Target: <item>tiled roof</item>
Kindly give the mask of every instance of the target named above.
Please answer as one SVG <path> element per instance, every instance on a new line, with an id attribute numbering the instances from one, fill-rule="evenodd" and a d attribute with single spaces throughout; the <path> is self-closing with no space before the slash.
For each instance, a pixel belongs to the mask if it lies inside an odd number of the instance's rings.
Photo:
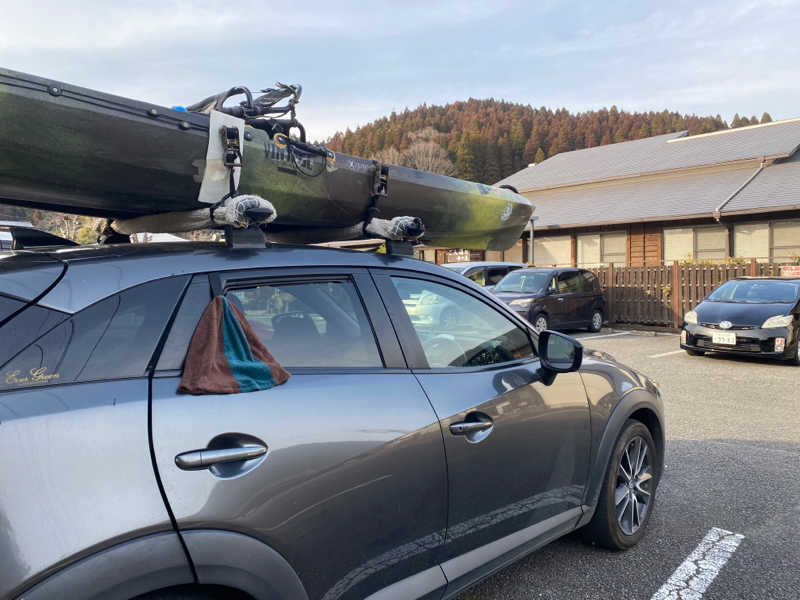
<path id="1" fill-rule="evenodd" d="M 535 207 L 536 228 L 577 226 L 590 224 L 595 225 L 666 219 L 695 215 L 711 216 L 712 212 L 746 182 L 756 170 L 751 165 L 746 167 L 721 169 L 694 173 L 672 174 L 640 179 L 631 179 L 588 186 L 554 189 L 528 194 Z M 775 167 L 766 167 L 762 174 Z M 798 189 L 798 181 L 793 186 Z"/>
<path id="2" fill-rule="evenodd" d="M 497 183 L 515 186 L 520 192 L 620 178 L 685 168 L 708 166 L 764 157 L 784 157 L 793 154 L 800 145 L 800 118 L 741 128 L 688 137 L 684 131 L 628 142 L 624 142 L 558 154 L 534 166 L 525 168 Z"/>
<path id="3" fill-rule="evenodd" d="M 737 211 L 750 211 L 758 209 L 784 207 L 788 209 L 800 207 L 800 152 L 789 159 L 769 165 L 760 173 L 724 207 L 722 213 Z"/>

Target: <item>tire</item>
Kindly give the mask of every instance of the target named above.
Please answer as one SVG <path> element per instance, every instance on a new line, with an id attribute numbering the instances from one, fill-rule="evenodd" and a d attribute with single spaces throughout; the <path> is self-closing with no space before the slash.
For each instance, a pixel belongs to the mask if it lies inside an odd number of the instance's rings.
<path id="1" fill-rule="evenodd" d="M 796 344 L 796 348 L 793 357 L 787 360 L 788 364 L 795 366 L 800 366 L 800 340 L 798 340 Z"/>
<path id="2" fill-rule="evenodd" d="M 645 425 L 639 421 L 628 420 L 621 431 L 608 466 L 595 514 L 590 522 L 582 531 L 583 540 L 614 550 L 626 550 L 637 544 L 643 536 L 655 505 L 655 494 L 661 467 L 653 438 Z M 630 471 L 629 459 L 633 465 L 633 478 L 625 477 Z M 638 453 L 640 448 L 646 448 L 644 456 Z"/>
<path id="3" fill-rule="evenodd" d="M 250 597 L 243 593 L 226 587 L 211 585 L 198 586 L 193 584 L 187 584 L 147 593 L 136 597 L 131 600 L 246 600 Z"/>
<path id="4" fill-rule="evenodd" d="M 531 322 L 533 325 L 535 331 L 540 332 L 544 330 L 549 329 L 549 320 L 548 316 L 544 313 L 539 312 L 535 315 Z"/>
<path id="5" fill-rule="evenodd" d="M 699 356 L 703 356 L 706 352 L 687 349 L 686 348 L 686 353 L 690 356 L 694 357 Z"/>
<path id="6" fill-rule="evenodd" d="M 588 331 L 596 333 L 602 329 L 603 319 L 603 313 L 599 309 L 595 309 L 592 313 L 591 321 L 588 327 Z"/>

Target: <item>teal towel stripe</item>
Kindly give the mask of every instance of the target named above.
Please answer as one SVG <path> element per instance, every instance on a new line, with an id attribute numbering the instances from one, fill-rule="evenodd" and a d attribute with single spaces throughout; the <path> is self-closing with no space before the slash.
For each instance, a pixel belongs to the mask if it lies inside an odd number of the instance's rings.
<path id="1" fill-rule="evenodd" d="M 269 366 L 253 357 L 251 349 L 243 330 L 225 298 L 222 296 L 223 316 L 223 336 L 225 357 L 240 388 L 241 392 L 247 392 L 270 389 L 276 385 Z"/>

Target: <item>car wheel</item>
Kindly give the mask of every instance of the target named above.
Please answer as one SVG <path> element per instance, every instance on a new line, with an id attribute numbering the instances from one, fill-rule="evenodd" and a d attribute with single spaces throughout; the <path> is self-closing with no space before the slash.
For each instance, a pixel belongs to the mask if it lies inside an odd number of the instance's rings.
<path id="1" fill-rule="evenodd" d="M 688 349 L 686 349 L 686 353 L 690 356 L 703 356 L 705 353 L 703 351 L 699 351 Z"/>
<path id="2" fill-rule="evenodd" d="M 453 327 L 457 324 L 458 316 L 455 310 L 451 308 L 446 308 L 440 315 L 439 319 L 439 323 L 442 328 L 448 329 Z"/>
<path id="3" fill-rule="evenodd" d="M 589 332 L 598 332 L 601 330 L 603 322 L 603 313 L 599 310 L 594 310 L 591 319 L 589 327 Z"/>
<path id="4" fill-rule="evenodd" d="M 539 333 L 545 330 L 549 329 L 549 320 L 546 314 L 542 313 L 538 313 L 532 321 L 532 323 L 536 332 Z"/>
<path id="5" fill-rule="evenodd" d="M 658 457 L 653 439 L 647 427 L 638 421 L 628 419 L 619 437 L 611 458 L 594 516 L 583 532 L 584 539 L 613 550 L 625 550 L 635 545 L 643 536 L 654 506 L 656 486 L 658 479 Z"/>
<path id="6" fill-rule="evenodd" d="M 800 366 L 800 340 L 798 340 L 796 346 L 795 352 L 793 358 L 788 359 L 788 363 L 795 366 Z"/>

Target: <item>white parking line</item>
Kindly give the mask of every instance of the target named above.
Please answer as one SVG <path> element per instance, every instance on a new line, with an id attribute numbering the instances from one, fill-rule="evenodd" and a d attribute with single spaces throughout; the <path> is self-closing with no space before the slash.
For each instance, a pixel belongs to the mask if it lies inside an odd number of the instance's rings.
<path id="1" fill-rule="evenodd" d="M 621 332 L 620 333 L 606 334 L 586 337 L 584 336 L 576 339 L 594 339 L 612 337 L 627 335 L 629 335 L 629 332 Z"/>
<path id="2" fill-rule="evenodd" d="M 665 584 L 652 596 L 651 600 L 701 600 L 704 593 L 736 550 L 744 536 L 714 527 L 706 535 L 697 547 L 673 573 Z"/>
<path id="3" fill-rule="evenodd" d="M 648 356 L 648 358 L 658 358 L 676 354 L 685 352 L 681 349 L 673 351 L 652 355 Z"/>

